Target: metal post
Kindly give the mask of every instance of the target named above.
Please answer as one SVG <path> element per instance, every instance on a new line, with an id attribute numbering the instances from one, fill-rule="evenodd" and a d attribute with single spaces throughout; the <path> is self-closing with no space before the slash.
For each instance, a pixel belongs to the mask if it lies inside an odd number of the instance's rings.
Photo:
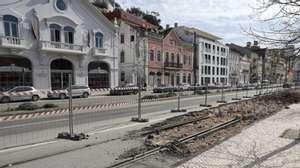
<path id="1" fill-rule="evenodd" d="M 73 123 L 73 117 L 72 102 L 72 74 L 69 74 L 69 131 L 71 139 L 73 136 L 74 138 Z"/>
<path id="2" fill-rule="evenodd" d="M 208 85 L 206 82 L 205 89 L 204 102 L 204 104 L 200 104 L 201 107 L 210 107 L 213 105 L 209 105 L 208 102 Z"/>
<path id="3" fill-rule="evenodd" d="M 140 77 L 138 74 L 138 120 L 141 120 L 141 84 Z M 138 73 L 139 75 L 139 72 Z"/>
<path id="4" fill-rule="evenodd" d="M 177 101 L 178 99 L 177 104 L 177 109 L 171 110 L 171 112 L 187 112 L 187 110 L 185 109 L 181 109 L 181 92 L 179 92 L 178 94 L 178 98 Z"/>
<path id="5" fill-rule="evenodd" d="M 217 101 L 217 103 L 226 103 L 224 93 L 224 84 L 225 83 L 221 82 L 222 83 L 221 94 L 221 100 Z"/>
<path id="6" fill-rule="evenodd" d="M 236 97 L 231 99 L 234 100 L 240 100 L 242 99 L 238 98 L 238 93 L 239 89 L 238 91 L 238 85 L 236 84 L 235 96 Z"/>
<path id="7" fill-rule="evenodd" d="M 143 119 L 141 115 L 142 115 L 141 112 L 141 105 L 142 101 L 141 94 L 141 84 L 140 75 L 138 71 L 137 73 L 137 78 L 138 82 L 137 80 L 138 88 L 138 116 L 137 118 L 135 117 L 131 119 L 132 121 L 137 122 L 147 122 L 150 120 L 146 119 Z"/>

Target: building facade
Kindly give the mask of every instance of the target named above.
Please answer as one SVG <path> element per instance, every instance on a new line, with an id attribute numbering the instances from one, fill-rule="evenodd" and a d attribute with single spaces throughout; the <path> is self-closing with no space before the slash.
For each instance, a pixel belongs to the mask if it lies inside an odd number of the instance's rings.
<path id="1" fill-rule="evenodd" d="M 149 29 L 155 29 L 156 27 L 142 19 L 129 13 L 124 11 L 121 9 L 115 9 L 114 11 L 106 13 L 107 18 L 118 25 L 119 29 L 118 30 L 118 38 L 119 54 L 118 52 L 119 60 L 119 70 L 120 68 L 119 74 L 120 78 L 119 79 L 119 83 L 121 86 L 130 85 L 137 85 L 139 76 L 142 84 L 146 85 L 148 82 L 148 74 L 147 70 L 148 64 L 147 60 L 148 54 L 148 39 L 145 32 Z"/>
<path id="2" fill-rule="evenodd" d="M 88 85 L 92 88 L 107 88 L 116 86 L 118 82 L 118 63 L 116 55 L 117 47 L 115 43 L 116 37 L 114 25 L 107 19 L 92 5 L 88 1 L 82 0 L 43 0 L 39 1 L 23 0 L 0 7 L 0 32 L 1 36 L 0 55 L 0 87 L 6 89 L 20 85 L 32 85 L 38 89 L 53 90 L 67 88 L 69 81 L 68 75 L 71 74 L 73 84 L 84 85 Z"/>
<path id="3" fill-rule="evenodd" d="M 227 44 L 227 45 L 230 49 L 229 58 L 229 77 L 231 86 L 240 85 L 245 85 L 250 83 L 250 63 L 251 65 L 250 58 L 250 50 L 249 50 L 244 47 L 236 45 L 237 44 Z"/>
<path id="4" fill-rule="evenodd" d="M 182 84 L 192 84 L 193 62 L 193 47 L 192 45 L 181 40 L 177 35 L 173 29 L 174 28 L 168 28 L 164 34 L 163 44 L 164 58 L 164 85 L 171 86 L 178 86 Z"/>
<path id="5" fill-rule="evenodd" d="M 195 63 L 193 67 L 195 70 L 196 83 L 202 85 L 208 84 L 209 85 L 219 85 L 222 83 L 225 85 L 227 85 L 229 81 L 229 66 L 228 62 L 229 52 L 229 48 L 224 44 L 220 43 L 221 38 L 206 32 L 200 30 L 195 28 L 191 28 L 183 26 L 181 26 L 176 29 L 176 32 L 180 38 L 190 43 L 194 43 L 196 48 L 194 51 L 194 59 Z"/>
<path id="6" fill-rule="evenodd" d="M 147 34 L 148 40 L 148 56 L 147 60 L 148 64 L 147 70 L 148 74 L 148 86 L 153 88 L 161 86 L 164 84 L 164 59 L 163 40 L 163 35 L 160 34 L 155 32 L 148 32 L 148 36 Z"/>

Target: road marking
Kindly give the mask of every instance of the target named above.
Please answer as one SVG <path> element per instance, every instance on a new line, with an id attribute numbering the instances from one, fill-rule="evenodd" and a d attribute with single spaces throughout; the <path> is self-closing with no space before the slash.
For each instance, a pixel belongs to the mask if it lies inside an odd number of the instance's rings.
<path id="1" fill-rule="evenodd" d="M 18 151 L 27 149 L 40 146 L 47 145 L 59 142 L 60 141 L 62 140 L 54 140 L 49 142 L 44 142 L 35 144 L 20 146 L 6 149 L 0 150 L 0 154 L 3 153 Z"/>

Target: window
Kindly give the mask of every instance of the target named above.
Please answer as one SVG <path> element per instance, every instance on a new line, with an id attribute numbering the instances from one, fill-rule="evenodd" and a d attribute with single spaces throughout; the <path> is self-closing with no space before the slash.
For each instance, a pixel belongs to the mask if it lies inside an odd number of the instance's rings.
<path id="1" fill-rule="evenodd" d="M 16 37 L 20 36 L 18 34 L 18 19 L 16 17 L 9 15 L 5 15 L 3 16 L 4 26 L 5 36 L 9 36 Z"/>
<path id="2" fill-rule="evenodd" d="M 219 75 L 219 67 L 217 67 L 217 75 Z"/>
<path id="3" fill-rule="evenodd" d="M 215 75 L 215 67 L 212 67 L 212 75 Z"/>
<path id="4" fill-rule="evenodd" d="M 75 33 L 74 28 L 67 26 L 68 27 L 64 27 L 65 41 L 65 43 L 74 44 L 74 31 Z"/>
<path id="5" fill-rule="evenodd" d="M 177 56 L 177 64 L 180 64 L 180 57 L 178 53 Z"/>
<path id="6" fill-rule="evenodd" d="M 171 55 L 171 62 L 174 63 L 175 63 L 175 57 L 173 52 Z"/>
<path id="7" fill-rule="evenodd" d="M 160 63 L 161 59 L 161 52 L 159 51 L 157 51 L 157 61 L 159 61 Z"/>
<path id="8" fill-rule="evenodd" d="M 63 11 L 66 10 L 67 7 L 65 2 L 63 1 L 65 0 L 57 0 L 56 2 L 56 6 L 59 10 Z"/>
<path id="9" fill-rule="evenodd" d="M 125 52 L 123 51 L 121 51 L 120 56 L 120 63 L 125 63 Z"/>
<path id="10" fill-rule="evenodd" d="M 170 53 L 166 52 L 166 57 L 165 62 L 168 63 L 169 63 L 169 54 Z"/>
<path id="11" fill-rule="evenodd" d="M 186 74 L 183 74 L 183 83 L 187 83 Z"/>
<path id="12" fill-rule="evenodd" d="M 135 40 L 135 36 L 133 35 L 131 35 L 130 40 L 132 42 L 136 41 Z"/>
<path id="13" fill-rule="evenodd" d="M 98 32 L 95 34 L 95 47 L 98 48 L 103 48 L 103 37 L 104 37 L 102 33 Z"/>
<path id="14" fill-rule="evenodd" d="M 50 26 L 51 40 L 53 42 L 61 42 L 61 27 L 59 25 L 55 24 L 51 24 Z"/>
<path id="15" fill-rule="evenodd" d="M 188 56 L 188 60 L 190 66 L 191 64 L 191 56 Z"/>
<path id="16" fill-rule="evenodd" d="M 154 61 L 154 50 L 150 50 L 149 57 L 150 55 L 150 61 Z"/>
<path id="17" fill-rule="evenodd" d="M 125 72 L 121 72 L 121 82 L 125 82 Z"/>
<path id="18" fill-rule="evenodd" d="M 121 39 L 120 40 L 121 44 L 125 43 L 125 38 L 124 34 L 121 34 L 121 38 L 120 36 Z"/>
<path id="19" fill-rule="evenodd" d="M 185 60 L 187 59 L 186 55 L 184 55 L 183 64 L 185 65 L 187 61 Z"/>

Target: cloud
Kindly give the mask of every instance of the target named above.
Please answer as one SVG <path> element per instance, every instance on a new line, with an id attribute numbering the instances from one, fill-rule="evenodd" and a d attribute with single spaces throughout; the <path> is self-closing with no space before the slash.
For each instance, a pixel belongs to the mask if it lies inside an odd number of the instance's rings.
<path id="1" fill-rule="evenodd" d="M 250 38 L 246 36 L 241 27 L 247 28 L 251 24 L 255 24 L 251 18 L 256 1 L 234 0 L 187 0 L 183 1 L 179 0 L 116 0 L 125 8 L 133 6 L 139 7 L 144 10 L 151 11 L 157 11 L 160 13 L 162 21 L 162 25 L 171 24 L 177 22 L 181 25 L 191 26 L 196 27 L 200 29 L 217 35 L 224 38 L 224 42 L 234 42 L 240 44 L 244 44 L 248 40 L 250 40 Z"/>

